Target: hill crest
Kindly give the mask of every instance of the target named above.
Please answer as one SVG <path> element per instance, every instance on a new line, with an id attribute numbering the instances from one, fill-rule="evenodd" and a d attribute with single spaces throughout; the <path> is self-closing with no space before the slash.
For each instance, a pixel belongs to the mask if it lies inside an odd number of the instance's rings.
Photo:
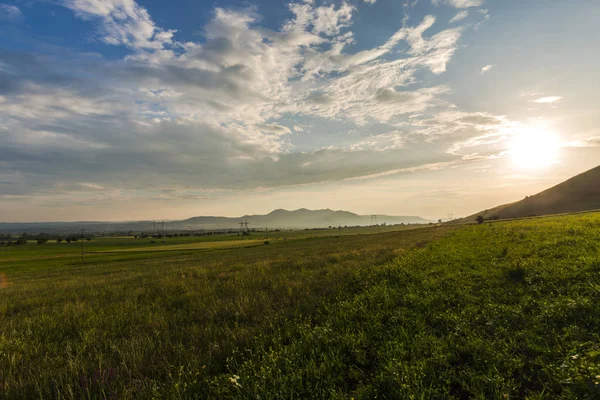
<path id="1" fill-rule="evenodd" d="M 600 209 L 600 165 L 532 196 L 527 196 L 519 201 L 498 206 L 455 221 L 456 222 L 474 222 L 479 214 L 485 219 L 504 219 L 568 213 Z"/>

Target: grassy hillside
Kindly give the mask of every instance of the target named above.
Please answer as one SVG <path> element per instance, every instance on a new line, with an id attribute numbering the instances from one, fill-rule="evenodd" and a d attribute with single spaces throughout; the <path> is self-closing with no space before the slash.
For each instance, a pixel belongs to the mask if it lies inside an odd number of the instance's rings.
<path id="1" fill-rule="evenodd" d="M 576 176 L 562 183 L 533 196 L 529 196 L 522 200 L 517 202 L 496 207 L 492 209 L 483 211 L 458 221 L 460 222 L 474 222 L 476 217 L 480 215 L 486 218 L 496 216 L 502 219 L 557 214 L 600 209 L 600 166 Z"/>
<path id="2" fill-rule="evenodd" d="M 377 234 L 299 239 L 279 242 L 270 245 L 212 251 L 128 252 L 107 255 L 99 254 L 83 267 L 72 257 L 0 263 L 10 285 L 0 291 L 0 398 L 351 398 L 597 398 L 600 393 L 600 213 L 467 226 L 427 228 Z"/>

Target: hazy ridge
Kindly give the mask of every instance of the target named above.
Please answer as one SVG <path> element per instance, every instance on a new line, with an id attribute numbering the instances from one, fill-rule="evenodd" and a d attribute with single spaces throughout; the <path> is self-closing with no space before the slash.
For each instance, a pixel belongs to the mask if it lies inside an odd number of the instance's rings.
<path id="1" fill-rule="evenodd" d="M 198 216 L 183 220 L 165 221 L 164 228 L 168 230 L 239 229 L 240 221 L 248 221 L 248 229 L 261 229 L 266 226 L 271 229 L 282 228 L 292 229 L 323 228 L 331 226 L 363 226 L 372 224 L 371 215 L 359 215 L 348 211 L 324 209 L 320 210 L 310 210 L 302 208 L 292 211 L 281 209 L 277 209 L 265 215 L 245 215 L 240 217 Z M 106 222 L 97 221 L 55 222 L 0 223 L 0 233 L 42 233 L 75 232 L 81 230 L 96 232 L 148 231 L 153 229 L 152 221 Z M 377 224 L 408 224 L 427 223 L 431 221 L 417 216 L 400 216 L 376 215 Z M 157 229 L 161 228 L 157 223 Z"/>

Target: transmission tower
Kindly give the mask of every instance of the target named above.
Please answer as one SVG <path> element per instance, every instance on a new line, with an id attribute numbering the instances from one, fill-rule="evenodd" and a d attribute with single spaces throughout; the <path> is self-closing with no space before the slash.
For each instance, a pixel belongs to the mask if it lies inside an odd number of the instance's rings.
<path id="1" fill-rule="evenodd" d="M 377 216 L 378 215 L 371 215 L 371 226 L 378 225 Z"/>

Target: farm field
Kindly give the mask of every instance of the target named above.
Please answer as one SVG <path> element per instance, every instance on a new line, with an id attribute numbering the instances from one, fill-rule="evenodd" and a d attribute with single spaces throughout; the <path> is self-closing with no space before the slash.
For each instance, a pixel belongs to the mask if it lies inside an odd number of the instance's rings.
<path id="1" fill-rule="evenodd" d="M 133 238 L 97 238 L 85 244 L 85 261 L 81 264 L 79 243 L 51 243 L 0 248 L 0 268 L 6 287 L 0 289 L 0 398 L 178 398 L 340 398 L 484 398 L 600 398 L 600 212 L 476 225 L 346 229 L 337 237 L 337 230 L 282 232 L 270 236 L 268 246 L 258 234 L 247 238 L 226 235 L 167 239 L 165 243 Z"/>
<path id="2" fill-rule="evenodd" d="M 86 260 L 91 257 L 95 260 L 96 253 L 121 252 L 134 248 L 152 250 L 156 249 L 160 250 L 166 246 L 181 250 L 187 249 L 196 250 L 204 248 L 219 247 L 218 242 L 228 242 L 227 247 L 245 247 L 241 244 L 248 241 L 257 240 L 263 242 L 265 238 L 265 232 L 254 232 L 249 236 L 240 236 L 236 233 L 201 236 L 182 236 L 158 239 L 146 238 L 135 238 L 131 236 L 115 237 L 96 237 L 91 241 L 84 241 L 83 245 Z M 0 263 L 8 261 L 12 262 L 35 259 L 60 258 L 68 257 L 79 260 L 81 252 L 81 242 L 66 243 L 68 242 L 57 243 L 52 240 L 43 245 L 37 245 L 35 240 L 30 240 L 27 246 L 0 247 Z M 339 229 L 323 229 L 276 231 L 269 231 L 266 238 L 270 241 L 324 237 L 333 237 L 377 233 L 394 232 L 402 230 L 419 229 L 427 225 L 352 227 Z M 201 243 L 210 243 L 205 247 Z"/>

